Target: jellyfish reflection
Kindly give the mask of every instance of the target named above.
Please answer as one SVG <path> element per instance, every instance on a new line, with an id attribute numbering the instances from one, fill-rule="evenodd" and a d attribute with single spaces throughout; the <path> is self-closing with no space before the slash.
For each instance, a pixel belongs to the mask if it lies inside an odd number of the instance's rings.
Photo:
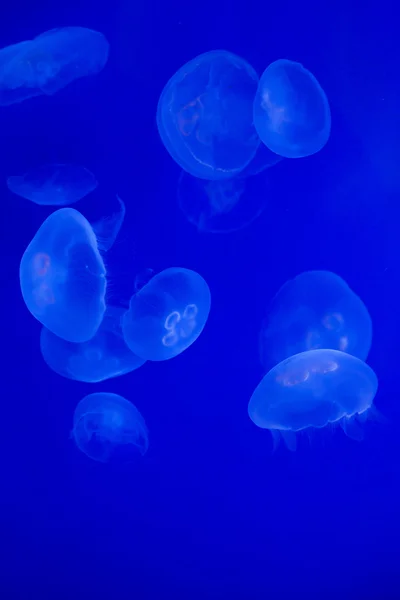
<path id="1" fill-rule="evenodd" d="M 144 455 L 148 448 L 148 432 L 144 419 L 136 407 L 126 399 L 119 395 L 111 393 L 92 393 L 81 400 L 77 406 L 74 414 L 72 436 L 78 448 L 91 459 L 103 462 L 120 461 L 131 461 L 138 455 Z"/>

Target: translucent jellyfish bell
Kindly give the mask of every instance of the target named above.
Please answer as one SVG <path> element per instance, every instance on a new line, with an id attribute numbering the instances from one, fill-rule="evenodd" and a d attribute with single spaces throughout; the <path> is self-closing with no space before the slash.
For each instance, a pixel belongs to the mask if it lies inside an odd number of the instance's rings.
<path id="1" fill-rule="evenodd" d="M 52 205 L 65 206 L 73 204 L 83 198 L 97 187 L 97 182 L 93 174 L 87 169 L 80 166 L 68 164 L 46 164 L 32 169 L 21 176 L 10 176 L 7 180 L 7 185 L 10 191 L 39 205 Z"/>
<path id="2" fill-rule="evenodd" d="M 322 149 L 329 139 L 331 126 L 331 116 L 329 104 L 324 91 L 313 74 L 299 63 L 288 60 L 277 60 L 269 65 L 262 75 L 254 101 L 254 124 L 261 141 L 272 151 L 281 156 L 288 158 L 297 158 L 311 155 Z"/>
<path id="3" fill-rule="evenodd" d="M 313 350 L 292 356 L 272 368 L 264 377 L 253 393 L 248 408 L 250 418 L 258 427 L 270 430 L 276 444 L 281 436 L 290 450 L 296 450 L 296 433 L 305 430 L 323 428 L 331 424 L 340 425 L 345 433 L 352 438 L 358 440 L 363 438 L 362 422 L 367 419 L 372 408 L 378 385 L 377 377 L 371 368 L 356 357 L 334 350 Z"/>
<path id="4" fill-rule="evenodd" d="M 126 461 L 130 462 L 138 455 L 144 455 L 148 448 L 148 432 L 144 419 L 136 407 L 126 399 L 116 394 L 110 393 L 92 393 L 82 399 L 77 406 L 74 414 L 72 436 L 78 448 L 91 459 L 103 462 Z"/>
<path id="5" fill-rule="evenodd" d="M 33 40 L 26 41 L 4 48 L 0 52 L 0 105 L 9 105 L 42 94 L 51 95 L 63 88 L 74 80 L 88 75 L 95 74 L 102 70 L 108 59 L 109 45 L 103 34 L 83 27 L 65 27 L 49 30 L 39 35 Z"/>
<path id="6" fill-rule="evenodd" d="M 91 383 L 99 382 L 131 372 L 142 366 L 145 361 L 134 354 L 127 346 L 123 338 L 121 326 L 121 319 L 126 310 L 118 307 L 107 306 L 103 320 L 98 330 L 92 339 L 86 342 L 79 344 L 68 342 L 58 337 L 43 327 L 41 332 L 40 345 L 43 358 L 49 367 L 60 375 L 75 380 Z"/>
<path id="7" fill-rule="evenodd" d="M 202 54 L 181 67 L 164 87 L 159 100 L 157 112 L 157 123 L 162 142 L 172 157 L 182 168 L 193 176 L 208 179 L 223 179 L 230 178 L 244 169 L 254 156 L 260 142 L 253 125 L 252 106 L 258 83 L 258 76 L 252 67 L 243 59 L 229 52 L 220 50 Z"/>
<path id="8" fill-rule="evenodd" d="M 103 319 L 106 307 L 105 299 L 106 291 L 106 269 L 100 251 L 109 249 L 114 241 L 122 222 L 124 211 L 124 205 L 120 200 L 121 210 L 109 219 L 100 222 L 92 227 L 82 214 L 73 208 L 62 208 L 51 214 L 41 226 L 23 254 L 20 265 L 20 285 L 23 298 L 31 314 L 53 333 L 59 337 L 70 342 L 81 343 L 90 340 L 96 333 Z"/>
<path id="9" fill-rule="evenodd" d="M 196 272 L 182 268 L 169 268 L 157 274 L 131 298 L 129 308 L 122 319 L 122 327 L 125 340 L 130 349 L 136 354 L 144 359 L 155 361 L 165 360 L 175 357 L 191 345 L 199 336 L 205 325 L 209 314 L 211 298 L 208 286 L 204 279 Z"/>
<path id="10" fill-rule="evenodd" d="M 260 332 L 260 351 L 262 364 L 267 369 L 291 355 L 310 350 L 322 348 L 339 350 L 356 356 L 362 360 L 366 360 L 372 343 L 372 322 L 368 311 L 360 297 L 354 292 L 340 276 L 328 271 L 309 271 L 300 274 L 283 285 L 271 302 L 266 320 Z"/>

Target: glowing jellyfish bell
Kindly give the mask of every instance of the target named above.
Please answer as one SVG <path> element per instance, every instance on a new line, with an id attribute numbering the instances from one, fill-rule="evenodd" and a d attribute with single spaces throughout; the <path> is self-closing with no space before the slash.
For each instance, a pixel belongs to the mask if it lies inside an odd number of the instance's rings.
<path id="1" fill-rule="evenodd" d="M 52 213 L 42 224 L 22 256 L 20 267 L 20 285 L 23 298 L 31 314 L 55 335 L 70 342 L 81 343 L 90 340 L 96 333 L 102 321 L 106 308 L 106 270 L 101 253 L 108 250 L 114 242 L 123 221 L 125 210 L 124 203 L 120 200 L 120 209 L 118 213 L 91 226 L 84 216 L 74 208 L 62 208 Z"/>
<path id="2" fill-rule="evenodd" d="M 227 51 L 219 50 L 201 54 L 181 67 L 164 87 L 159 100 L 157 112 L 157 123 L 162 142 L 172 157 L 182 168 L 193 176 L 208 179 L 225 179 L 234 176 L 246 167 L 254 157 L 260 142 L 253 125 L 252 106 L 258 83 L 258 77 L 254 69 L 243 59 Z"/>
<path id="3" fill-rule="evenodd" d="M 134 354 L 127 346 L 123 338 L 121 327 L 121 319 L 126 310 L 119 307 L 107 306 L 106 312 L 100 326 L 93 338 L 80 344 L 69 342 L 55 335 L 43 326 L 41 333 L 40 340 L 41 353 L 47 365 L 56 373 L 70 379 L 93 383 L 102 381 L 129 373 L 141 367 L 145 361 Z"/>
<path id="4" fill-rule="evenodd" d="M 82 399 L 77 406 L 74 413 L 72 436 L 78 448 L 91 459 L 102 462 L 129 462 L 133 460 L 139 455 L 144 455 L 148 448 L 148 431 L 142 415 L 134 405 L 122 396 L 112 393 L 92 393 Z"/>
<path id="5" fill-rule="evenodd" d="M 87 169 L 81 166 L 68 164 L 47 164 L 33 168 L 23 175 L 19 176 L 10 176 L 7 180 L 7 185 L 10 191 L 37 204 L 42 205 L 64 206 L 73 204 L 83 198 L 97 187 L 97 182 L 93 174 Z"/>
<path id="6" fill-rule="evenodd" d="M 280 59 L 270 64 L 261 76 L 257 92 L 255 96 L 253 110 L 255 127 L 262 142 L 273 152 L 283 157 L 290 158 L 297 158 L 311 155 L 322 149 L 329 139 L 331 127 L 331 116 L 330 109 L 326 94 L 313 74 L 298 62 Z"/>
<path id="7" fill-rule="evenodd" d="M 182 268 L 169 268 L 157 274 L 131 298 L 129 308 L 122 319 L 122 327 L 125 340 L 129 348 L 138 356 L 146 360 L 158 361 L 165 360 L 175 357 L 187 348 L 198 338 L 206 323 L 210 309 L 211 298 L 208 286 L 204 279 L 196 272 Z"/>
<path id="8" fill-rule="evenodd" d="M 312 350 L 295 355 L 279 363 L 266 374 L 255 390 L 249 402 L 248 411 L 251 420 L 259 427 L 270 431 L 276 445 L 281 437 L 291 451 L 296 449 L 296 433 L 324 428 L 331 425 L 340 426 L 347 436 L 360 441 L 363 437 L 362 423 L 374 413 L 373 403 L 378 387 L 378 380 L 372 369 L 362 361 L 351 355 L 334 350 Z"/>
<path id="9" fill-rule="evenodd" d="M 344 351 L 366 361 L 372 342 L 372 322 L 368 310 L 361 299 L 340 276 L 328 271 L 309 271 L 300 274 L 284 284 L 273 299 L 269 308 L 267 317 L 260 333 L 260 351 L 262 364 L 267 369 L 290 356 L 304 351 L 323 348 Z"/>

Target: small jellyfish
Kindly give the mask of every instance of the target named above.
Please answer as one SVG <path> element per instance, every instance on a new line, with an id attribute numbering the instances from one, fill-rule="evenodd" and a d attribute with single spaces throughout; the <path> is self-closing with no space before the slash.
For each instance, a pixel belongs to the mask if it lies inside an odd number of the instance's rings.
<path id="1" fill-rule="evenodd" d="M 220 50 L 204 53 L 182 66 L 168 82 L 162 92 L 158 103 L 157 116 L 158 129 L 162 142 L 176 163 L 193 176 L 211 180 L 227 179 L 237 174 L 249 164 L 255 155 L 260 143 L 253 124 L 252 106 L 258 83 L 257 73 L 245 60 L 229 52 Z"/>
<path id="2" fill-rule="evenodd" d="M 83 398 L 76 407 L 74 414 L 72 436 L 78 448 L 91 459 L 102 462 L 130 462 L 138 455 L 144 455 L 148 448 L 148 431 L 144 420 L 140 412 L 131 402 L 119 395 L 112 393 L 92 393 Z"/>
<path id="3" fill-rule="evenodd" d="M 145 361 L 131 352 L 124 341 L 121 326 L 121 318 L 125 312 L 123 308 L 107 306 L 106 312 L 97 332 L 91 340 L 80 344 L 69 342 L 56 336 L 43 326 L 40 338 L 40 344 L 42 356 L 49 367 L 58 374 L 73 380 L 91 383 L 99 382 L 131 372 L 142 366 Z"/>
<path id="4" fill-rule="evenodd" d="M 273 152 L 283 157 L 290 158 L 298 158 L 311 155 L 322 149 L 329 139 L 331 126 L 331 116 L 329 104 L 324 91 L 313 74 L 299 63 L 293 61 L 280 59 L 270 64 L 262 75 L 254 101 L 254 124 L 261 141 Z"/>
<path id="5" fill-rule="evenodd" d="M 373 403 L 378 387 L 378 380 L 373 370 L 360 359 L 340 351 L 323 349 L 304 352 L 287 358 L 271 369 L 264 377 L 253 393 L 248 406 L 249 417 L 258 427 L 270 430 L 276 447 L 281 436 L 290 450 L 296 450 L 296 436 L 298 432 L 324 428 L 330 425 L 339 425 L 351 439 L 360 440 L 364 437 L 362 424 L 375 413 Z"/>
<path id="6" fill-rule="evenodd" d="M 7 185 L 10 191 L 39 205 L 67 206 L 72 204 L 83 198 L 97 187 L 97 181 L 93 174 L 87 169 L 81 166 L 66 164 L 47 164 L 32 169 L 21 176 L 10 176 L 7 180 Z"/>
<path id="7" fill-rule="evenodd" d="M 47 31 L 30 40 L 4 48 L 0 52 L 0 105 L 9 105 L 42 94 L 51 95 L 63 88 L 74 80 L 89 75 L 96 74 L 102 70 L 108 59 L 109 45 L 104 35 L 99 32 L 81 27 L 64 27 Z"/>
<path id="8" fill-rule="evenodd" d="M 121 225 L 121 214 L 125 209 L 121 200 L 121 211 L 111 218 L 103 228 L 102 223 L 92 226 L 81 213 L 72 208 L 62 208 L 52 213 L 43 223 L 23 254 L 20 265 L 20 283 L 22 295 L 28 309 L 34 317 L 55 335 L 69 342 L 82 343 L 91 339 L 96 333 L 102 321 L 106 308 L 106 270 L 101 253 L 112 245 Z M 100 237 L 107 232 L 107 237 Z"/>
<path id="9" fill-rule="evenodd" d="M 263 173 L 248 179 L 239 176 L 230 179 L 209 181 L 193 177 L 183 170 L 178 183 L 178 205 L 189 222 L 196 227 L 199 232 L 216 233 L 231 233 L 242 229 L 249 225 L 261 215 L 268 201 L 267 176 Z"/>
<path id="10" fill-rule="evenodd" d="M 191 345 L 198 338 L 206 323 L 210 309 L 210 293 L 207 283 L 198 273 L 184 268 L 169 268 L 152 277 L 149 282 L 135 294 L 131 298 L 129 308 L 122 319 L 122 327 L 125 340 L 132 352 L 146 360 L 159 361 L 165 360 L 175 357 Z"/>
<path id="11" fill-rule="evenodd" d="M 372 322 L 368 311 L 363 302 L 341 277 L 329 271 L 307 271 L 288 281 L 282 286 L 273 299 L 269 308 L 268 315 L 260 333 L 260 348 L 261 362 L 266 370 L 288 357 L 304 351 L 324 348 L 342 351 L 353 355 L 365 361 L 368 355 L 372 341 Z"/>

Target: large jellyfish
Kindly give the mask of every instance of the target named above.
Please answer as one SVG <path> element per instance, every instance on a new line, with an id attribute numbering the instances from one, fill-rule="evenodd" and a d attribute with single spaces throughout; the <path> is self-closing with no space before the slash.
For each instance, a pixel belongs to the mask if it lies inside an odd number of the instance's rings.
<path id="1" fill-rule="evenodd" d="M 260 332 L 260 348 L 261 362 L 266 370 L 291 355 L 314 349 L 336 349 L 353 355 L 366 361 L 372 342 L 372 322 L 368 311 L 360 297 L 353 291 L 341 277 L 329 271 L 309 271 L 300 274 L 283 285 L 271 302 L 266 320 Z"/>
<path id="2" fill-rule="evenodd" d="M 234 176 L 247 166 L 253 158 L 260 143 L 253 124 L 252 106 L 258 83 L 258 76 L 252 67 L 243 59 L 229 52 L 220 50 L 204 53 L 182 66 L 168 82 L 162 92 L 158 103 L 157 116 L 158 129 L 163 143 L 174 160 L 191 175 L 206 179 L 225 179 Z"/>
<path id="3" fill-rule="evenodd" d="M 305 430 L 320 429 L 330 425 L 339 425 L 349 437 L 359 440 L 363 437 L 362 423 L 370 416 L 378 385 L 377 377 L 371 368 L 358 358 L 339 351 L 322 349 L 309 351 L 294 355 L 275 366 L 266 374 L 255 390 L 249 402 L 248 410 L 250 418 L 258 427 L 270 430 L 276 446 L 281 436 L 290 450 L 296 450 L 296 433 Z"/>
<path id="4" fill-rule="evenodd" d="M 83 398 L 76 407 L 74 414 L 72 436 L 78 448 L 90 458 L 101 462 L 124 461 L 131 461 L 137 455 L 144 455 L 148 448 L 148 432 L 144 419 L 138 410 L 131 402 L 119 395 L 112 393 L 92 393 Z"/>
<path id="5" fill-rule="evenodd" d="M 95 189 L 97 185 L 96 179 L 90 171 L 84 167 L 70 164 L 45 164 L 30 170 L 22 176 L 10 176 L 7 180 L 7 186 L 12 192 L 37 204 L 42 205 L 65 206 L 70 205 L 78 201 Z"/>
<path id="6" fill-rule="evenodd" d="M 98 73 L 104 66 L 108 59 L 109 45 L 103 34 L 93 30 L 81 27 L 65 27 L 49 30 L 39 35 L 32 40 L 22 42 L 3 48 L 0 52 L 0 105 L 9 105 L 36 96 L 44 94 L 49 95 L 53 94 L 74 80 L 89 75 Z"/>
<path id="7" fill-rule="evenodd" d="M 322 149 L 329 139 L 331 126 L 331 116 L 329 104 L 324 91 L 313 74 L 299 63 L 293 61 L 280 59 L 270 64 L 262 74 L 254 101 L 254 123 L 258 134 L 263 143 L 272 151 L 281 156 L 288 158 L 297 158 L 311 155 Z"/>
<path id="8" fill-rule="evenodd" d="M 102 321 L 106 307 L 106 270 L 101 253 L 102 250 L 108 250 L 114 241 L 121 225 L 125 208 L 120 200 L 121 210 L 112 217 L 92 226 L 81 213 L 72 208 L 62 208 L 51 214 L 43 223 L 23 254 L 20 265 L 20 281 L 22 296 L 31 314 L 54 334 L 69 342 L 80 343 L 90 340 L 96 333 Z"/>
<path id="9" fill-rule="evenodd" d="M 129 308 L 122 319 L 122 327 L 125 340 L 132 352 L 146 360 L 159 361 L 165 360 L 175 357 L 186 349 L 198 338 L 206 323 L 210 309 L 210 293 L 207 283 L 197 272 L 182 268 L 169 268 L 157 274 L 131 298 Z"/>
<path id="10" fill-rule="evenodd" d="M 106 312 L 98 331 L 91 340 L 80 344 L 69 342 L 55 335 L 43 326 L 41 333 L 40 345 L 43 358 L 49 367 L 58 374 L 71 379 L 91 383 L 99 382 L 131 372 L 142 366 L 145 361 L 134 354 L 127 346 L 123 338 L 121 327 L 121 318 L 125 312 L 123 308 L 107 306 Z"/>

